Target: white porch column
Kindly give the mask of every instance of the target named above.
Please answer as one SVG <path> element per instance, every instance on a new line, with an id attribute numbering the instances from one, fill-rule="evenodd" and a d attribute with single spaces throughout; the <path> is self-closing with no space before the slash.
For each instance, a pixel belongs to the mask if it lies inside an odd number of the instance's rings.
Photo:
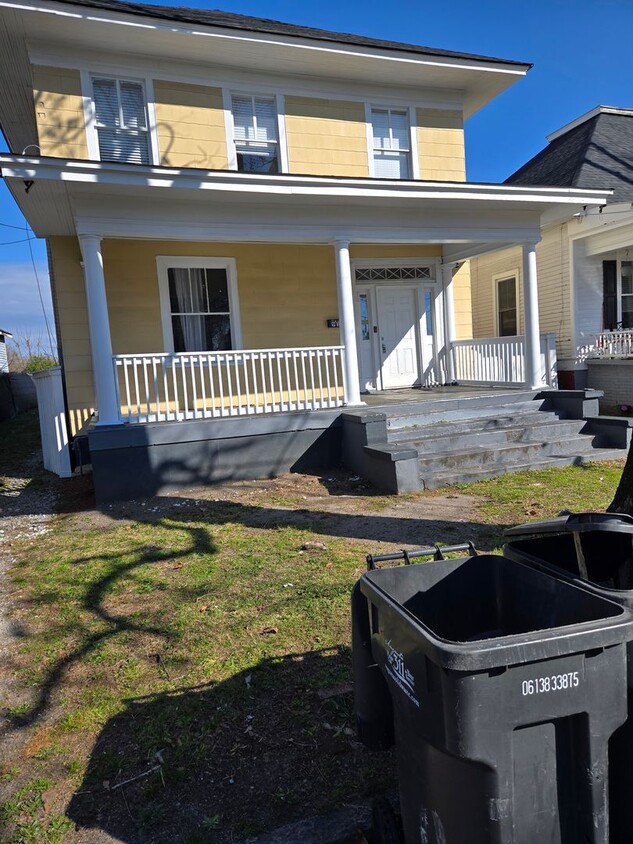
<path id="1" fill-rule="evenodd" d="M 528 242 L 523 244 L 523 279 L 525 335 L 525 384 L 528 389 L 536 389 L 542 387 L 540 356 L 540 332 L 538 302 L 536 249 L 536 242 Z"/>
<path id="2" fill-rule="evenodd" d="M 448 383 L 452 383 L 456 380 L 455 376 L 454 357 L 452 351 L 451 345 L 456 338 L 454 298 L 453 293 L 453 271 L 457 263 L 441 264 L 441 277 L 443 297 L 444 336 L 445 342 L 447 370 L 446 374 Z"/>
<path id="3" fill-rule="evenodd" d="M 95 390 L 96 407 L 98 414 L 98 425 L 121 424 L 116 392 L 111 340 L 100 237 L 92 235 L 81 235 L 79 239 L 83 260 L 83 267 L 87 302 L 89 329 Z"/>
<path id="4" fill-rule="evenodd" d="M 349 253 L 349 241 L 343 240 L 336 240 L 334 244 L 335 255 L 341 343 L 345 348 L 345 365 L 344 369 L 345 383 L 345 404 L 350 405 L 356 405 L 361 404 L 360 391 L 360 380 L 355 325 L 353 290 L 351 267 Z"/>

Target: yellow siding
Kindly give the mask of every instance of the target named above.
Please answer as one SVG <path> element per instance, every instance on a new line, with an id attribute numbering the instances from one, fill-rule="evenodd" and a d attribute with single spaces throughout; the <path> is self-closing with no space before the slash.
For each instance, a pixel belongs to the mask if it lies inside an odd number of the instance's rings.
<path id="1" fill-rule="evenodd" d="M 286 128 L 290 173 L 329 176 L 367 177 L 369 172 L 364 104 L 360 103 L 323 99 L 289 96 L 285 98 Z"/>
<path id="2" fill-rule="evenodd" d="M 464 181 L 466 177 L 463 121 L 461 112 L 453 110 L 429 109 L 417 108 L 416 113 L 416 127 L 420 174 L 420 179 L 429 180 Z"/>
<path id="3" fill-rule="evenodd" d="M 33 67 L 34 100 L 38 139 L 42 155 L 47 156 L 80 159 L 88 159 L 88 153 L 80 78 L 79 70 L 39 67 Z"/>
<path id="4" fill-rule="evenodd" d="M 161 164 L 166 166 L 217 169 L 227 169 L 228 165 L 222 94 L 220 89 L 172 82 L 154 81 L 154 90 L 158 140 Z"/>
<path id="5" fill-rule="evenodd" d="M 473 324 L 470 267 L 468 262 L 464 262 L 455 273 L 453 279 L 453 293 L 455 313 L 455 320 L 456 340 L 469 339 L 473 337 L 472 328 Z"/>
<path id="6" fill-rule="evenodd" d="M 523 331 L 522 253 L 522 252 L 521 247 L 511 247 L 486 254 L 470 260 L 473 301 L 473 337 L 496 337 L 496 305 L 495 278 L 501 278 L 518 272 L 518 333 Z"/>
<path id="7" fill-rule="evenodd" d="M 48 240 L 53 283 L 53 296 L 56 310 L 59 335 L 62 350 L 71 433 L 75 435 L 92 413 L 94 406 L 94 390 L 84 282 L 80 263 L 82 259 L 77 239 L 71 237 L 52 237 Z"/>

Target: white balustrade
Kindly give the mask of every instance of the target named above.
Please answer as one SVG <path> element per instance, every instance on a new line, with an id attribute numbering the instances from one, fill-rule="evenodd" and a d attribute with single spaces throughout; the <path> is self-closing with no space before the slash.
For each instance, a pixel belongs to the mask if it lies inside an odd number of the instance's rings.
<path id="1" fill-rule="evenodd" d="M 113 357 L 122 422 L 136 423 L 247 416 L 268 413 L 328 409 L 340 407 L 345 403 L 344 374 L 344 346 L 163 354 L 118 355 Z"/>
<path id="2" fill-rule="evenodd" d="M 466 385 L 495 385 L 510 386 L 525 384 L 525 338 L 521 336 L 496 338 L 477 338 L 470 340 L 454 341 L 451 345 L 456 382 Z M 556 386 L 556 358 L 555 335 L 545 334 L 540 337 L 540 370 L 538 377 L 543 386 Z"/>
<path id="3" fill-rule="evenodd" d="M 610 330 L 604 331 L 597 335 L 593 344 L 582 347 L 580 354 L 583 359 L 592 358 L 624 358 L 633 357 L 633 330 L 627 329 L 620 330 Z"/>

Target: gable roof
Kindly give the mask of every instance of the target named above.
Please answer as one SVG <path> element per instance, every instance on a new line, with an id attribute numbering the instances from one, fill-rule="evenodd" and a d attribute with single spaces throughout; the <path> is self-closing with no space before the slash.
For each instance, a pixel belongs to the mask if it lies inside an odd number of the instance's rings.
<path id="1" fill-rule="evenodd" d="M 633 201 L 633 109 L 622 109 L 599 106 L 551 135 L 549 145 L 506 179 L 505 183 L 521 185 L 555 185 L 596 189 L 611 189 L 615 193 L 608 201 L 613 202 Z"/>
<path id="2" fill-rule="evenodd" d="M 244 15 L 216 10 L 143 4 L 118 0 L 57 0 L 63 4 L 92 8 L 153 18 L 222 28 L 305 38 L 342 44 L 405 52 L 438 57 L 463 59 L 516 66 L 528 69 L 532 67 L 530 63 L 403 43 L 291 24 L 265 18 Z"/>

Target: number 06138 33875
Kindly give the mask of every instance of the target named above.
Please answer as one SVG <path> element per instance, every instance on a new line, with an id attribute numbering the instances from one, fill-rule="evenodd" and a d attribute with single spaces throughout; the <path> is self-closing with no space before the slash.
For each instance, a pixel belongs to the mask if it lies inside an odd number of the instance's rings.
<path id="1" fill-rule="evenodd" d="M 542 694 L 559 691 L 568 690 L 578 687 L 580 683 L 579 671 L 574 671 L 543 677 L 536 677 L 532 679 L 527 679 L 522 682 L 522 695 L 526 696 Z"/>

